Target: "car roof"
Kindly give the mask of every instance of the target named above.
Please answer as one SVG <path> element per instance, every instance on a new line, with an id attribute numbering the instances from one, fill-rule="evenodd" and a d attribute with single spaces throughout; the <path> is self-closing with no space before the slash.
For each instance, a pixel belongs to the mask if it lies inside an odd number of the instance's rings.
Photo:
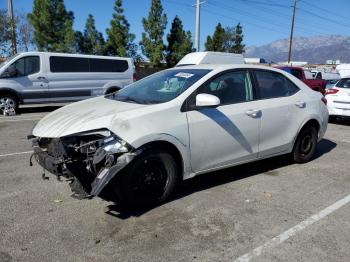
<path id="1" fill-rule="evenodd" d="M 279 72 L 283 72 L 284 74 L 284 71 L 280 70 L 280 69 L 269 66 L 263 65 L 240 64 L 202 64 L 198 65 L 189 65 L 177 67 L 175 67 L 167 70 L 172 70 L 191 69 L 201 69 L 212 70 L 223 71 L 233 69 L 258 69 L 274 71 Z"/>

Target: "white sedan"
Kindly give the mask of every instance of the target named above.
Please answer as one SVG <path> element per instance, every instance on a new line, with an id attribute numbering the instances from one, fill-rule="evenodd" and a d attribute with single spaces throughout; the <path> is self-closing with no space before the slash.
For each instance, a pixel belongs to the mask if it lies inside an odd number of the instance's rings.
<path id="1" fill-rule="evenodd" d="M 45 169 L 59 177 L 63 176 L 72 180 L 71 187 L 79 197 L 108 196 L 118 197 L 123 202 L 131 205 L 146 204 L 164 201 L 173 190 L 177 181 L 205 173 L 282 154 L 289 154 L 296 163 L 308 162 L 313 156 L 317 143 L 323 136 L 327 128 L 328 114 L 324 98 L 319 92 L 315 92 L 299 80 L 286 72 L 269 67 L 241 64 L 243 65 L 203 65 L 179 67 L 162 71 L 132 84 L 116 93 L 75 103 L 59 109 L 44 117 L 34 128 L 32 134 L 35 158 Z"/>
<path id="2" fill-rule="evenodd" d="M 350 117 L 350 77 L 346 77 L 348 78 L 343 78 L 336 83 L 335 86 L 330 89 L 328 89 L 325 95 L 325 96 L 327 100 L 327 105 L 329 113 L 330 118 L 341 117 Z"/>

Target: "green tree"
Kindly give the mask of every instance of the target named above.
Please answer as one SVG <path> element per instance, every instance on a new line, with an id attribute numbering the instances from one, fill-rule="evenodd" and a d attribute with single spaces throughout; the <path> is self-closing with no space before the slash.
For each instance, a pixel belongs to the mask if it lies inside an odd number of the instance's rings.
<path id="1" fill-rule="evenodd" d="M 133 58 L 137 57 L 137 45 L 133 43 L 134 39 L 135 39 L 135 35 L 129 32 L 130 26 L 128 22 L 123 13 L 124 11 L 122 7 L 122 0 L 116 0 L 115 2 L 114 9 L 113 18 L 110 22 L 111 27 L 107 31 L 108 38 L 107 42 L 108 46 L 108 53 L 112 55 L 116 55 L 124 57 L 133 57 Z"/>
<path id="2" fill-rule="evenodd" d="M 141 48 L 144 55 L 149 58 L 150 62 L 152 66 L 157 67 L 164 61 L 164 53 L 165 47 L 163 41 L 164 31 L 166 27 L 167 23 L 167 18 L 166 14 L 163 14 L 163 8 L 160 0 L 152 0 L 151 7 L 147 19 L 143 17 L 142 21 L 145 32 L 142 33 L 142 39 L 140 43 Z"/>
<path id="3" fill-rule="evenodd" d="M 73 25 L 74 17 L 73 13 L 66 10 L 63 0 L 34 0 L 32 13 L 28 14 L 29 21 L 34 29 L 34 41 L 36 44 L 39 51 L 48 51 L 71 52 L 74 44 L 74 32 L 72 27 Z"/>
<path id="4" fill-rule="evenodd" d="M 239 54 L 243 54 L 245 51 L 245 46 L 243 43 L 243 36 L 244 38 L 242 26 L 238 23 L 235 28 L 235 31 L 234 44 L 230 52 Z"/>
<path id="5" fill-rule="evenodd" d="M 224 52 L 225 50 L 224 42 L 225 38 L 225 30 L 221 25 L 221 23 L 218 23 L 217 27 L 216 25 L 215 31 L 212 37 L 208 36 L 205 45 L 205 47 L 207 51 L 211 51 Z"/>
<path id="6" fill-rule="evenodd" d="M 95 25 L 95 21 L 93 15 L 89 14 L 86 22 L 85 27 L 84 33 L 82 36 L 78 33 L 75 34 L 75 41 L 77 41 L 80 49 L 80 52 L 85 54 L 102 55 L 105 53 L 105 42 L 102 33 L 98 32 Z"/>
<path id="7" fill-rule="evenodd" d="M 183 27 L 182 22 L 178 16 L 176 16 L 173 21 L 172 24 L 170 31 L 170 34 L 167 35 L 168 45 L 166 49 L 166 59 L 167 65 L 168 67 L 172 67 L 176 65 L 181 58 L 185 55 L 191 52 L 193 44 L 191 40 L 191 35 L 190 31 L 186 32 L 183 29 Z"/>

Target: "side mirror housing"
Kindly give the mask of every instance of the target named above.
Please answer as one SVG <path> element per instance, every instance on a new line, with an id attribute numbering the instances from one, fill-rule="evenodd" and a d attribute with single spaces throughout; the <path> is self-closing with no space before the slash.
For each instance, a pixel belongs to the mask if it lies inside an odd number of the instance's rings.
<path id="1" fill-rule="evenodd" d="M 198 94 L 196 97 L 196 107 L 215 107 L 220 105 L 220 99 L 216 96 L 209 94 Z"/>

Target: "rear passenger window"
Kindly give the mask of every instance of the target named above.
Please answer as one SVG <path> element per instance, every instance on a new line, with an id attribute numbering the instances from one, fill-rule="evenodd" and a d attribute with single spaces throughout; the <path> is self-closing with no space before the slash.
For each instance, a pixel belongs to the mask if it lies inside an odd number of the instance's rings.
<path id="1" fill-rule="evenodd" d="M 69 57 L 65 57 L 51 56 L 50 59 L 50 68 L 51 72 L 57 72 L 55 73 L 66 72 L 89 72 L 89 62 L 88 58 Z"/>
<path id="2" fill-rule="evenodd" d="M 226 73 L 205 84 L 205 85 L 201 87 L 198 93 L 204 93 L 213 95 L 217 96 L 220 100 L 221 104 L 230 104 L 250 101 L 253 100 L 252 84 L 249 75 L 248 71 L 236 71 L 232 72 Z"/>
<path id="3" fill-rule="evenodd" d="M 38 56 L 27 56 L 29 57 L 24 57 L 19 59 L 14 63 L 14 67 L 16 68 L 17 73 L 16 77 L 25 76 L 27 76 L 36 73 L 40 71 L 40 57 Z"/>
<path id="4" fill-rule="evenodd" d="M 104 59 L 92 58 L 66 57 L 51 56 L 50 59 L 50 68 L 51 72 L 59 73 L 64 72 L 121 72 L 125 72 L 129 68 L 127 60 Z"/>
<path id="5" fill-rule="evenodd" d="M 256 81 L 257 79 L 258 89 L 260 94 L 260 98 L 264 99 L 290 96 L 294 94 L 299 91 L 299 88 L 288 79 L 284 76 L 278 73 L 270 71 L 255 71 Z"/>
<path id="6" fill-rule="evenodd" d="M 121 60 L 103 59 L 99 59 L 91 58 L 90 61 L 90 72 L 125 72 L 127 69 L 128 71 L 128 62 L 125 60 Z"/>

